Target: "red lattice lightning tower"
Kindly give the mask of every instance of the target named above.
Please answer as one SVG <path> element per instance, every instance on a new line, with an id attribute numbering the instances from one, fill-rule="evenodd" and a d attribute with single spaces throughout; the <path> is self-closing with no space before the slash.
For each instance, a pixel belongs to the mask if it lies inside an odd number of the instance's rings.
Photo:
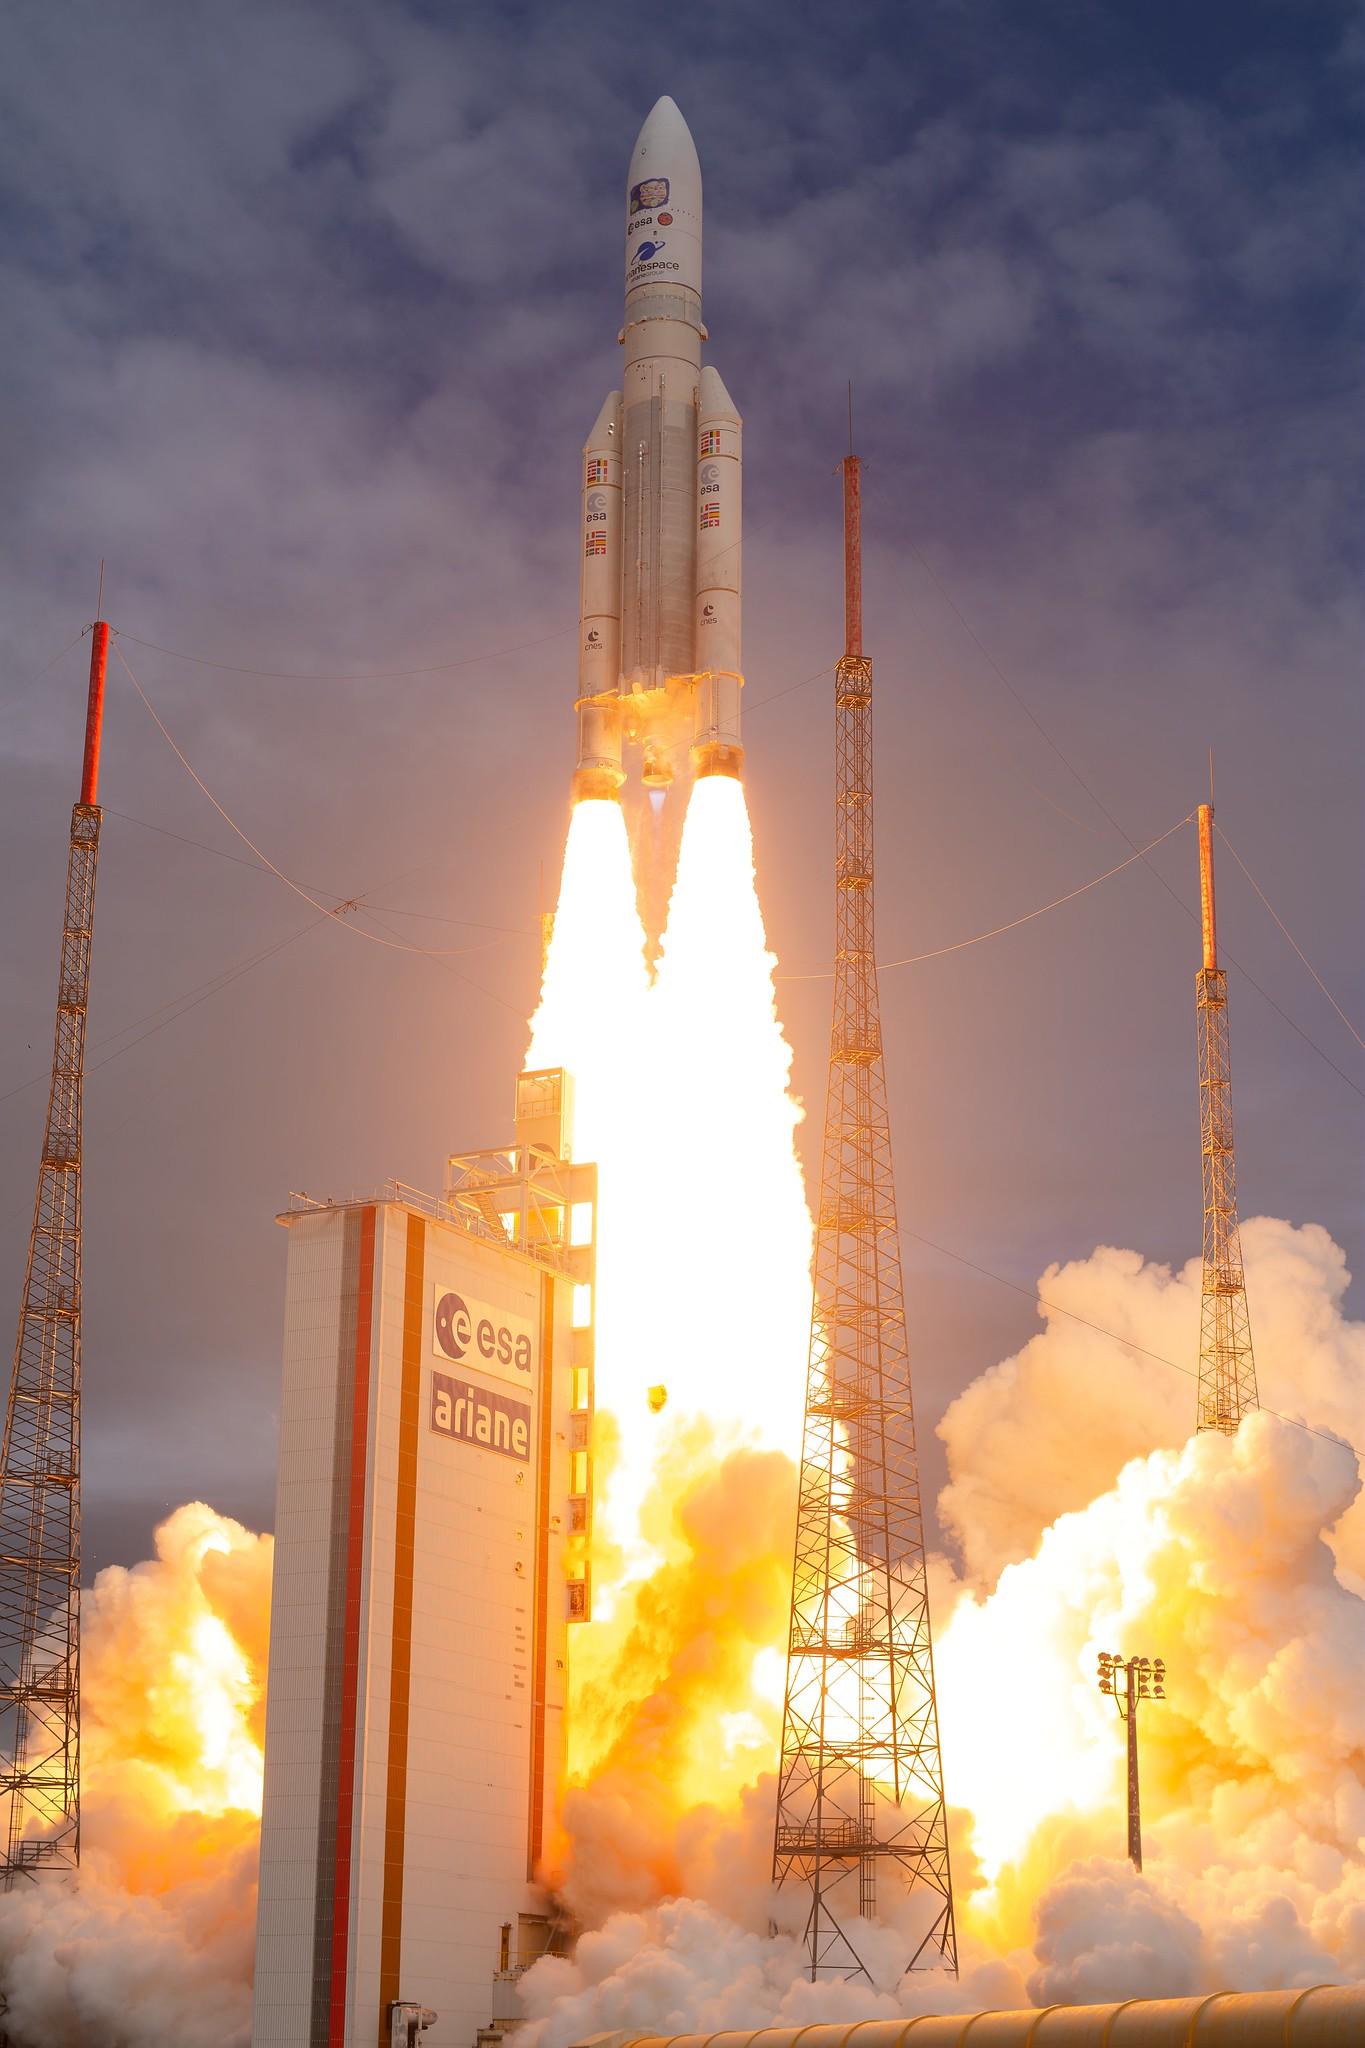
<path id="1" fill-rule="evenodd" d="M 865 1958 L 867 1923 L 875 1918 L 905 1934 L 905 1969 L 958 1967 L 936 1706 L 921 1506 L 874 947 L 873 874 L 872 667 L 862 648 L 859 463 L 851 454 L 844 462 L 846 653 L 836 669 L 836 942 L 834 1008 L 814 1274 L 815 1279 L 774 1854 L 774 1883 L 802 1896 L 806 1955 L 811 1979 L 871 1977 Z"/>
<path id="2" fill-rule="evenodd" d="M 1218 966 L 1213 851 L 1213 806 L 1209 802 L 1198 809 L 1203 960 L 1196 982 L 1204 1221 L 1197 1429 L 1234 1433 L 1245 1413 L 1259 1406 L 1245 1286 L 1238 1215 L 1232 1109 L 1226 972 Z"/>
<path id="3" fill-rule="evenodd" d="M 79 1690 L 82 1097 L 93 909 L 101 818 L 96 798 L 109 627 L 101 621 L 94 624 L 81 795 L 72 812 L 51 1085 L 0 1459 L 0 1822 L 4 1828 L 3 1889 L 47 1872 L 74 1871 L 80 1860 Z"/>

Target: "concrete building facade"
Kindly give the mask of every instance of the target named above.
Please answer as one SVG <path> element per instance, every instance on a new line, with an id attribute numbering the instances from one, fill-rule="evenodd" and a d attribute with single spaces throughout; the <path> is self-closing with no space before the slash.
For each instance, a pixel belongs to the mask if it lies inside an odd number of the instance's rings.
<path id="1" fill-rule="evenodd" d="M 520 1077 L 515 1148 L 455 1158 L 439 1203 L 394 1186 L 377 1199 L 319 1203 L 298 1198 L 283 1220 L 289 1233 L 253 2048 L 370 2048 L 390 2042 L 399 2003 L 434 2009 L 431 2048 L 469 2048 L 493 2014 L 494 1987 L 548 1946 L 553 1930 L 538 1875 L 561 1772 L 570 1616 L 586 1616 L 595 1174 L 564 1157 L 568 1080 L 557 1071 Z"/>

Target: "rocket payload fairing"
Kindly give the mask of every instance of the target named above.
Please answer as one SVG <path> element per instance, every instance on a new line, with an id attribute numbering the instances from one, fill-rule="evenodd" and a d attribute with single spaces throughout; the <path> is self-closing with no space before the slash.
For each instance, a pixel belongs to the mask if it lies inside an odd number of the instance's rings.
<path id="1" fill-rule="evenodd" d="M 645 787 L 665 788 L 688 745 L 695 774 L 741 774 L 741 420 L 717 370 L 701 364 L 702 183 L 697 151 L 674 100 L 662 97 L 652 109 L 635 144 L 627 181 L 623 390 L 609 393 L 584 448 L 576 797 L 616 797 L 625 778 L 626 747 L 639 746 Z"/>

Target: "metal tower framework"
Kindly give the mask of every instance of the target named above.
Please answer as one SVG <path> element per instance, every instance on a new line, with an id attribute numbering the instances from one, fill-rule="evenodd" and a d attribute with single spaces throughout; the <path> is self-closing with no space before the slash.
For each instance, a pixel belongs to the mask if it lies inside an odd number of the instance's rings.
<path id="1" fill-rule="evenodd" d="M 1243 1268 L 1236 1191 L 1226 973 L 1218 966 L 1213 853 L 1213 807 L 1210 801 L 1198 808 L 1203 961 L 1196 983 L 1204 1225 L 1203 1240 L 1197 1429 L 1235 1433 L 1244 1414 L 1259 1406 Z"/>
<path id="2" fill-rule="evenodd" d="M 836 965 L 822 1182 L 815 1243 L 815 1278 L 774 1853 L 774 1884 L 804 1896 L 804 1939 L 810 1978 L 871 1978 L 862 1945 L 874 1917 L 905 1934 L 906 1969 L 957 1969 L 956 1942 L 936 1705 L 918 1468 L 875 959 L 873 888 L 872 667 L 862 648 L 859 462 L 852 454 L 844 462 L 846 653 L 836 669 Z"/>
<path id="3" fill-rule="evenodd" d="M 109 627 L 101 620 L 93 626 L 82 792 L 72 812 L 51 1085 L 0 1459 L 0 1793 L 5 1845 L 0 1884 L 5 1891 L 48 1872 L 75 1871 L 80 1861 L 80 1697 L 79 1693 L 82 1124 L 84 1061 L 94 896 L 102 814 L 96 800 Z"/>

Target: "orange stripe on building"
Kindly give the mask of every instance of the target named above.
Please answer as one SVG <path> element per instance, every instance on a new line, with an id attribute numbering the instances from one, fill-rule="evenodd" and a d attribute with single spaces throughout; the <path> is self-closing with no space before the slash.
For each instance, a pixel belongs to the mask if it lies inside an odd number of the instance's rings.
<path id="1" fill-rule="evenodd" d="M 534 1883 L 543 1852 L 548 1640 L 550 1470 L 553 1438 L 552 1413 L 555 1296 L 552 1276 L 541 1275 L 541 1345 L 537 1458 L 537 1512 L 533 1638 L 531 1760 L 527 1876 Z"/>
<path id="2" fill-rule="evenodd" d="M 359 1664 L 359 1618 L 362 1575 L 375 1258 L 376 1212 L 372 1204 L 362 1211 L 352 1395 L 350 1471 L 347 1498 L 347 1544 L 342 1667 L 341 1720 L 337 1792 L 328 2040 L 329 2048 L 343 2048 L 345 2036 Z"/>
<path id="3" fill-rule="evenodd" d="M 380 2048 L 387 2048 L 386 2008 L 400 1996 L 400 1983 L 415 1552 L 415 1527 L 426 1223 L 422 1217 L 408 1214 L 403 1303 L 391 1661 L 380 1960 L 380 1991 L 377 2040 Z"/>

